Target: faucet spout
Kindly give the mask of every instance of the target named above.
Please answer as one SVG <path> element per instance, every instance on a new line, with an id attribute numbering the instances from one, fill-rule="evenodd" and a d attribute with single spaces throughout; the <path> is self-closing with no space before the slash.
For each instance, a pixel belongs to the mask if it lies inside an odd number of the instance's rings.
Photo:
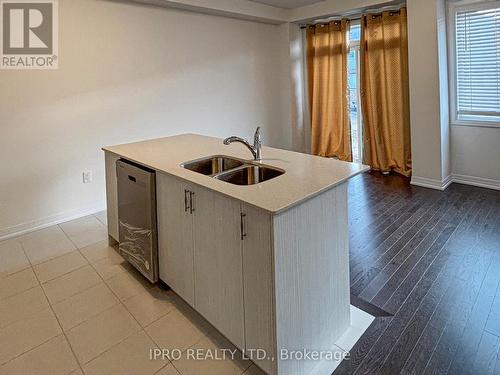
<path id="1" fill-rule="evenodd" d="M 228 145 L 235 142 L 240 143 L 247 147 L 251 152 L 254 158 L 254 160 L 261 160 L 261 144 L 262 144 L 260 131 L 260 127 L 258 127 L 254 135 L 254 145 L 252 145 L 246 140 L 240 137 L 234 136 L 229 137 L 223 140 L 224 145 Z"/>

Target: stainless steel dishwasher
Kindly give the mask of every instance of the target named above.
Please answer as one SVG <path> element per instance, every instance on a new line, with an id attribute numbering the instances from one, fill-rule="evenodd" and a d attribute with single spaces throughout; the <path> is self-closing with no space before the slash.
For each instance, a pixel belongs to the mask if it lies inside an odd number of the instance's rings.
<path id="1" fill-rule="evenodd" d="M 156 204 L 156 180 L 155 171 L 128 161 L 120 159 L 116 163 L 118 187 L 119 246 L 120 254 L 150 281 L 154 283 L 158 281 L 158 258 L 157 235 Z"/>

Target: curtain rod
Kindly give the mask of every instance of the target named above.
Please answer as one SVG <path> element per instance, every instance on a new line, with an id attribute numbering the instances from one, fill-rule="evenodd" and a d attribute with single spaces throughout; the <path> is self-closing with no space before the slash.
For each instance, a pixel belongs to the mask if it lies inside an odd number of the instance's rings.
<path id="1" fill-rule="evenodd" d="M 390 5 L 384 7 L 368 9 L 358 13 L 354 13 L 350 15 L 337 15 L 322 19 L 317 19 L 309 23 L 300 23 L 299 26 L 302 29 L 319 24 L 325 24 L 334 21 L 340 21 L 343 19 L 347 19 L 351 21 L 357 21 L 362 19 L 363 15 L 370 14 L 377 15 L 385 11 L 400 12 L 401 8 L 406 6 L 406 2 Z"/>

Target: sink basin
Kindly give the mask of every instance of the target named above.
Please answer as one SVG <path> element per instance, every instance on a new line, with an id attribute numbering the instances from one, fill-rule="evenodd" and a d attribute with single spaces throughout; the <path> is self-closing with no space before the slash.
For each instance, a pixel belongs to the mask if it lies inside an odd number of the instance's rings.
<path id="1" fill-rule="evenodd" d="M 215 178 L 226 182 L 238 185 L 252 185 L 260 183 L 272 179 L 286 173 L 282 170 L 264 166 L 250 165 L 244 165 L 246 166 L 215 176 Z"/>
<path id="2" fill-rule="evenodd" d="M 181 166 L 189 170 L 209 176 L 211 176 L 242 166 L 243 162 L 239 160 L 224 156 L 212 156 L 210 157 L 185 163 Z"/>
<path id="3" fill-rule="evenodd" d="M 216 155 L 205 158 L 191 161 L 180 164 L 183 168 L 229 183 L 237 185 L 253 185 L 278 177 L 286 172 L 280 169 L 260 164 L 250 161 L 241 160 L 227 156 Z"/>

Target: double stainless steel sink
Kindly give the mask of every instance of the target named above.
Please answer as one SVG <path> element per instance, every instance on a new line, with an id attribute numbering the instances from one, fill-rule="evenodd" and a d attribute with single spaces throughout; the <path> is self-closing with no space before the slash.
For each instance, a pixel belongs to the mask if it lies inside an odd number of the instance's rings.
<path id="1" fill-rule="evenodd" d="M 253 185 L 270 180 L 284 174 L 284 170 L 278 168 L 265 165 L 256 162 L 244 160 L 227 156 L 216 155 L 205 158 L 187 162 L 180 165 L 184 168 L 226 182 L 237 185 Z"/>

